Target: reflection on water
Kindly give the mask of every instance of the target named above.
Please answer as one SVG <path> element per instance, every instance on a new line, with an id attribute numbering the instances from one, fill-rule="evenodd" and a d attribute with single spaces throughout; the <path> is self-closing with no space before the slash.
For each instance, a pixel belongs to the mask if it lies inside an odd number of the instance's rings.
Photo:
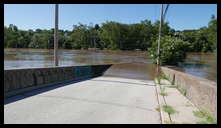
<path id="1" fill-rule="evenodd" d="M 145 77 L 150 78 L 151 75 L 154 76 L 155 67 L 152 63 L 147 54 L 147 52 L 137 51 L 113 51 L 109 50 L 105 51 L 81 50 L 59 50 L 59 65 L 62 66 L 90 65 L 103 64 L 115 64 L 128 63 L 123 65 L 119 65 L 109 72 L 109 76 L 110 74 L 116 71 L 122 73 L 118 75 L 125 73 L 132 78 L 139 76 L 134 71 L 137 70 Z M 54 65 L 53 60 L 53 50 L 39 49 L 4 49 L 4 69 L 13 68 L 36 67 L 49 67 Z M 178 67 L 174 69 L 184 72 L 197 76 L 198 76 L 215 81 L 217 81 L 217 52 L 213 53 L 188 53 L 186 60 L 182 63 L 179 63 Z M 144 75 L 143 71 L 150 74 Z M 142 67 L 143 70 L 140 68 L 137 67 Z M 131 70 L 129 69 L 133 69 L 132 73 Z M 136 64 L 140 63 L 141 65 Z"/>
<path id="2" fill-rule="evenodd" d="M 183 72 L 184 72 L 197 76 L 205 78 L 217 82 L 217 52 L 213 52 L 215 53 L 188 53 L 187 56 L 186 60 L 182 63 L 178 63 L 180 64 L 178 66 L 182 68 Z"/>

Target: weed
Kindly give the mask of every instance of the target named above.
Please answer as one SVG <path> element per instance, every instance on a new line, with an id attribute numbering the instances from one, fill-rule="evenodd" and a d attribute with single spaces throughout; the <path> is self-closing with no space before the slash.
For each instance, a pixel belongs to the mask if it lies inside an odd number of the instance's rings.
<path id="1" fill-rule="evenodd" d="M 212 124 L 216 123 L 216 121 L 211 114 L 210 114 L 204 110 L 205 111 L 193 111 L 194 116 L 198 117 L 202 119 L 203 120 L 196 123 L 205 124 Z"/>
<path id="2" fill-rule="evenodd" d="M 206 118 L 206 121 L 212 124 L 216 123 L 216 120 L 210 115 L 209 114 Z"/>
<path id="3" fill-rule="evenodd" d="M 166 124 L 177 124 L 175 122 L 166 120 L 165 123 Z"/>
<path id="4" fill-rule="evenodd" d="M 160 84 L 160 79 L 161 78 L 157 77 L 156 76 L 155 81 L 157 84 Z"/>
<path id="5" fill-rule="evenodd" d="M 169 95 L 165 92 L 161 92 L 160 95 L 163 96 L 167 96 Z"/>
<path id="6" fill-rule="evenodd" d="M 160 107 L 158 106 L 158 107 L 154 109 L 159 112 L 160 112 Z"/>
<path id="7" fill-rule="evenodd" d="M 162 71 L 160 74 L 160 78 L 163 79 L 169 80 L 169 79 Z"/>
<path id="8" fill-rule="evenodd" d="M 194 116 L 201 118 L 203 118 L 205 115 L 206 114 L 200 111 L 193 111 Z"/>
<path id="9" fill-rule="evenodd" d="M 172 88 L 178 88 L 178 86 L 176 85 L 169 85 L 171 86 L 167 86 L 165 87 Z"/>
<path id="10" fill-rule="evenodd" d="M 165 92 L 165 87 L 162 87 L 161 85 L 161 92 Z"/>
<path id="11" fill-rule="evenodd" d="M 181 124 L 179 122 L 171 121 L 167 121 L 166 119 L 165 123 L 168 124 Z"/>
<path id="12" fill-rule="evenodd" d="M 165 74 L 161 72 L 156 78 L 158 84 L 160 84 L 160 80 L 163 79 L 169 80 L 169 79 Z"/>
<path id="13" fill-rule="evenodd" d="M 200 122 L 196 122 L 196 124 L 208 124 L 208 122 L 206 121 L 198 121 Z"/>
<path id="14" fill-rule="evenodd" d="M 189 122 L 181 122 L 169 121 L 165 121 L 166 124 L 192 124 Z"/>
<path id="15" fill-rule="evenodd" d="M 167 112 L 169 114 L 173 114 L 177 112 L 172 106 L 167 105 L 163 105 L 163 111 Z"/>
<path id="16" fill-rule="evenodd" d="M 187 95 L 187 90 L 183 88 L 180 88 L 180 92 L 185 96 Z"/>

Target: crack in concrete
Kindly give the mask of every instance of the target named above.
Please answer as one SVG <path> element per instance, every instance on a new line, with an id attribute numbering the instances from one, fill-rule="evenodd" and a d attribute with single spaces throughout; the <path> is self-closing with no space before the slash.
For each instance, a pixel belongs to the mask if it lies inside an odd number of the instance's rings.
<path id="1" fill-rule="evenodd" d="M 39 95 L 36 97 L 43 97 L 52 98 L 56 98 L 68 100 L 72 100 L 76 101 L 85 102 L 95 103 L 102 104 L 111 105 L 120 107 L 124 107 L 137 109 L 151 111 L 156 112 L 155 110 L 151 109 L 149 109 L 137 106 L 131 106 L 122 104 L 114 103 L 107 102 L 94 100 L 80 98 L 68 97 L 55 96 L 43 95 Z"/>

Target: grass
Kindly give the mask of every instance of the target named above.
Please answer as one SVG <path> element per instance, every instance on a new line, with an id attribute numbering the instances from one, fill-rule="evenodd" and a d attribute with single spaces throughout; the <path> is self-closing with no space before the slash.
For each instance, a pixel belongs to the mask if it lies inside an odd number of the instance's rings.
<path id="1" fill-rule="evenodd" d="M 159 85 L 160 83 L 160 78 L 158 77 L 156 77 L 156 81 Z"/>
<path id="2" fill-rule="evenodd" d="M 163 96 L 167 96 L 169 95 L 165 92 L 161 92 L 160 95 Z"/>
<path id="3" fill-rule="evenodd" d="M 187 90 L 183 88 L 178 89 L 180 90 L 181 94 L 183 94 L 185 97 L 187 94 Z"/>
<path id="4" fill-rule="evenodd" d="M 165 92 L 165 87 L 161 87 L 160 89 L 161 89 L 160 95 L 163 96 L 168 96 L 168 93 Z"/>
<path id="5" fill-rule="evenodd" d="M 169 121 L 167 120 L 166 119 L 165 124 L 177 124 L 177 123 L 173 121 Z"/>
<path id="6" fill-rule="evenodd" d="M 191 124 L 193 123 L 187 122 L 180 122 L 170 121 L 166 120 L 165 122 L 164 120 L 165 124 Z"/>
<path id="7" fill-rule="evenodd" d="M 176 85 L 169 85 L 171 86 L 167 86 L 165 87 L 172 88 L 178 88 L 178 86 Z"/>
<path id="8" fill-rule="evenodd" d="M 203 118 L 206 114 L 200 111 L 193 111 L 194 116 L 201 118 Z"/>
<path id="9" fill-rule="evenodd" d="M 161 72 L 160 74 L 160 78 L 163 79 L 169 80 L 169 79 L 165 74 Z"/>
<path id="10" fill-rule="evenodd" d="M 196 122 L 196 124 L 210 124 L 206 121 L 198 121 L 200 122 Z"/>
<path id="11" fill-rule="evenodd" d="M 173 114 L 177 112 L 172 106 L 166 105 L 161 106 L 163 107 L 163 111 L 167 112 L 169 114 Z"/>
<path id="12" fill-rule="evenodd" d="M 160 80 L 163 79 L 169 80 L 169 79 L 165 74 L 161 72 L 158 77 L 157 75 L 156 78 L 156 79 L 159 84 L 160 84 Z"/>
<path id="13" fill-rule="evenodd" d="M 161 92 L 165 92 L 165 87 L 160 86 Z"/>
<path id="14" fill-rule="evenodd" d="M 160 107 L 158 106 L 158 107 L 154 109 L 159 112 L 160 112 Z"/>
<path id="15" fill-rule="evenodd" d="M 173 121 L 167 121 L 166 119 L 165 123 L 168 124 L 192 124 L 189 122 L 181 122 L 181 123 Z"/>
<path id="16" fill-rule="evenodd" d="M 197 122 L 197 124 L 215 124 L 216 122 L 216 121 L 212 115 L 205 111 L 193 111 L 194 116 L 198 117 L 202 119 L 201 121 Z"/>

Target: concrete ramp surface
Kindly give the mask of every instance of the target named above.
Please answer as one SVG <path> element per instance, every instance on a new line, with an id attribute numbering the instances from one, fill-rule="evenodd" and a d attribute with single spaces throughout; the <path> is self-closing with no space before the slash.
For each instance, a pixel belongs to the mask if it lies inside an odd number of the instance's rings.
<path id="1" fill-rule="evenodd" d="M 102 76 L 75 83 L 70 83 L 63 86 L 57 85 L 55 86 L 59 86 L 58 88 L 54 87 L 51 89 L 44 88 L 20 95 L 6 99 L 9 102 L 4 105 L 4 124 L 19 123 L 30 124 L 34 123 L 36 124 L 41 123 L 52 124 L 120 124 L 124 123 L 131 124 L 151 124 L 161 124 L 160 113 L 155 109 L 158 107 L 158 103 L 155 86 L 153 80 L 137 79 L 119 77 L 107 75 Z"/>

